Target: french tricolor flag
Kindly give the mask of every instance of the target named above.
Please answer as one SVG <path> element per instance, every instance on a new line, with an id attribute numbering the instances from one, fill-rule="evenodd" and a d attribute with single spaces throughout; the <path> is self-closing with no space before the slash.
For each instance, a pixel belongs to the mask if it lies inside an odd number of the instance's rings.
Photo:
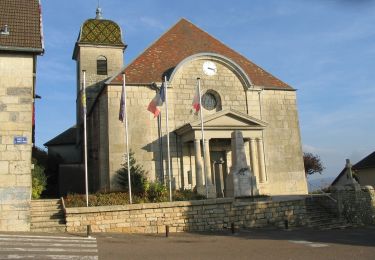
<path id="1" fill-rule="evenodd" d="M 197 112 L 199 111 L 201 106 L 200 103 L 200 94 L 199 87 L 197 86 L 195 94 L 193 98 L 193 102 L 192 103 L 193 109 Z"/>
<path id="2" fill-rule="evenodd" d="M 165 84 L 163 83 L 161 87 L 160 92 L 156 94 L 149 104 L 147 110 L 154 114 L 154 117 L 156 117 L 160 114 L 160 110 L 159 107 L 161 107 L 165 101 Z"/>

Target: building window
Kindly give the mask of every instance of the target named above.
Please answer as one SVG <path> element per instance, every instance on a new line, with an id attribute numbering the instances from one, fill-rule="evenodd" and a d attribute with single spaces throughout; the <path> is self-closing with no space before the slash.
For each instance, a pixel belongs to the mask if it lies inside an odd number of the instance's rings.
<path id="1" fill-rule="evenodd" d="M 222 110 L 221 109 L 221 101 L 220 96 L 216 91 L 212 90 L 207 90 L 202 97 L 202 106 L 207 110 L 212 110 L 216 109 L 216 111 Z"/>
<path id="2" fill-rule="evenodd" d="M 107 61 L 106 57 L 102 56 L 101 56 L 97 58 L 97 74 L 100 75 L 107 75 Z"/>

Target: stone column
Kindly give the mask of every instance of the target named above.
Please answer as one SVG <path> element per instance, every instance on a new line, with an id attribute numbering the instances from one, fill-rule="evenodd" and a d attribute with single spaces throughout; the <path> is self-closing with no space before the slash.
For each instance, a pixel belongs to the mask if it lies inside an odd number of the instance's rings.
<path id="1" fill-rule="evenodd" d="M 194 140 L 195 156 L 195 161 L 196 179 L 196 186 L 199 187 L 203 186 L 202 166 L 201 153 L 200 139 L 196 139 Z"/>
<path id="2" fill-rule="evenodd" d="M 259 176 L 258 167 L 258 163 L 256 153 L 256 142 L 255 138 L 250 138 L 250 152 L 251 164 L 251 168 L 253 172 L 254 176 Z"/>
<path id="3" fill-rule="evenodd" d="M 259 165 L 259 180 L 261 183 L 266 182 L 265 164 L 264 159 L 264 155 L 263 142 L 261 138 L 258 138 L 256 139 L 257 143 L 258 159 Z"/>
<path id="4" fill-rule="evenodd" d="M 217 196 L 220 197 L 224 197 L 224 183 L 223 168 L 224 162 L 221 158 L 220 160 L 215 162 L 214 167 L 215 171 L 216 187 Z"/>
<path id="5" fill-rule="evenodd" d="M 205 169 L 205 173 L 207 176 L 207 181 L 206 185 L 210 185 L 209 186 L 213 184 L 212 179 L 211 166 L 210 161 L 211 163 L 210 156 L 209 141 L 210 140 L 206 139 L 204 141 L 205 151 L 204 149 L 205 154 L 204 157 L 205 163 L 204 165 Z"/>

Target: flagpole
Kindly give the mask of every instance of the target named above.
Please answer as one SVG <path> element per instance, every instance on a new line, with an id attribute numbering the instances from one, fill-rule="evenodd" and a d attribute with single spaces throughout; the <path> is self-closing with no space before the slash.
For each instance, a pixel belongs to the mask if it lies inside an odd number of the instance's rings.
<path id="1" fill-rule="evenodd" d="M 200 109 L 198 110 L 200 111 L 201 127 L 202 141 L 203 153 L 204 165 L 203 170 L 205 178 L 206 193 L 206 197 L 208 200 L 208 183 L 206 169 L 206 161 L 205 142 L 204 131 L 203 120 L 203 116 L 201 98 L 201 92 L 200 79 L 199 77 L 197 78 L 198 84 L 199 102 Z"/>
<path id="2" fill-rule="evenodd" d="M 84 164 L 85 170 L 85 184 L 86 202 L 86 207 L 88 207 L 88 174 L 87 155 L 87 145 L 86 120 L 87 116 L 86 100 L 86 72 L 87 71 L 83 70 L 83 83 L 82 96 L 83 110 L 84 132 L 84 160 L 85 166 Z"/>
<path id="3" fill-rule="evenodd" d="M 167 148 L 167 154 L 168 172 L 169 191 L 170 202 L 171 201 L 172 203 L 172 193 L 171 174 L 171 168 L 170 151 L 169 130 L 169 128 L 168 121 L 169 123 L 168 116 L 168 100 L 167 95 L 168 91 L 167 90 L 168 86 L 167 83 L 167 79 L 165 75 L 164 82 L 165 100 L 166 118 L 166 122 Z"/>
<path id="4" fill-rule="evenodd" d="M 129 145 L 128 130 L 128 126 L 127 107 L 127 94 L 125 80 L 125 74 L 123 74 L 123 80 L 124 98 L 124 108 L 125 126 L 126 144 L 127 163 L 128 169 L 128 183 L 129 197 L 129 201 L 131 205 L 132 203 L 132 198 L 131 181 L 131 177 L 130 173 L 131 167 L 130 162 Z"/>

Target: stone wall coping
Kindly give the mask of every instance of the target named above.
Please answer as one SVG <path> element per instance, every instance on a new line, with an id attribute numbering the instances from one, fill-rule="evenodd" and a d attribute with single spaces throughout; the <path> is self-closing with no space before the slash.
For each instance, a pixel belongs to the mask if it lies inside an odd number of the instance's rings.
<path id="1" fill-rule="evenodd" d="M 289 200 L 271 201 L 238 201 L 233 203 L 233 206 L 237 206 L 254 205 L 267 205 L 272 204 L 277 205 L 281 204 L 292 203 L 304 201 L 304 199 L 295 199 L 293 200 Z"/>
<path id="2" fill-rule="evenodd" d="M 177 207 L 196 206 L 203 205 L 222 204 L 231 203 L 235 200 L 232 198 L 219 198 L 215 199 L 200 200 L 188 201 L 165 202 L 159 203 L 146 203 L 142 204 L 122 205 L 104 206 L 90 207 L 81 207 L 67 208 L 65 209 L 67 214 L 80 214 L 89 213 L 108 212 L 117 211 L 140 210 L 147 209 L 166 208 Z"/>

